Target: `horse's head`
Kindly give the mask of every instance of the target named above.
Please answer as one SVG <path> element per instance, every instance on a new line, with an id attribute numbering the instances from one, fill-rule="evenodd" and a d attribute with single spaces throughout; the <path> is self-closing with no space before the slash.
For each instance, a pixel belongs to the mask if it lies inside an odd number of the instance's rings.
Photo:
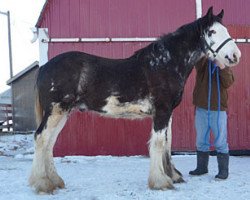
<path id="1" fill-rule="evenodd" d="M 221 24 L 224 13 L 223 9 L 218 15 L 213 15 L 213 9 L 211 6 L 208 10 L 207 14 L 203 17 L 201 19 L 202 32 L 202 36 L 204 43 L 205 47 L 204 47 L 206 54 L 211 60 L 216 61 L 221 65 L 230 67 L 238 64 L 241 56 L 241 53 L 239 49 L 229 34 L 226 27 Z"/>

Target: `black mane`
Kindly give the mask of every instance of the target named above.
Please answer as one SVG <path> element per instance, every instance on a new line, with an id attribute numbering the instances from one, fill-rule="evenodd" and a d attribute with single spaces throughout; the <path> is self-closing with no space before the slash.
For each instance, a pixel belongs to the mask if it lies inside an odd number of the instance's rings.
<path id="1" fill-rule="evenodd" d="M 184 25 L 178 28 L 175 32 L 170 32 L 172 33 L 165 34 L 160 37 L 154 42 L 151 43 L 147 46 L 146 47 L 135 52 L 133 56 L 138 57 L 138 58 L 141 56 L 151 52 L 155 53 L 160 52 L 161 52 L 161 48 L 165 47 L 165 46 L 169 45 L 169 48 L 172 49 L 171 45 L 175 45 L 178 44 L 178 39 L 180 44 L 180 45 L 191 39 L 193 40 L 191 41 L 196 43 L 192 45 L 194 45 L 198 42 L 200 42 L 200 46 L 204 47 L 204 44 L 202 40 L 200 40 L 200 39 L 208 29 L 212 26 L 214 22 L 217 22 L 222 23 L 222 19 L 220 17 L 216 16 L 213 15 L 210 19 L 205 18 L 207 17 L 200 18 L 193 22 Z M 177 44 L 176 42 L 177 39 Z"/>

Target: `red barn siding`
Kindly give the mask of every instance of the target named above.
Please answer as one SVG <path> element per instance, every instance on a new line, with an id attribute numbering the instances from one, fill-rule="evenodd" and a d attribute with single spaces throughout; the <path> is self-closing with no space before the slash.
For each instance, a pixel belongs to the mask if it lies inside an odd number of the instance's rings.
<path id="1" fill-rule="evenodd" d="M 228 127 L 229 129 L 229 137 L 230 145 L 231 149 L 250 149 L 250 134 L 249 136 L 250 130 L 250 89 L 249 85 L 250 77 L 250 61 L 249 56 L 250 48 L 250 44 L 240 44 L 239 46 L 241 50 L 242 54 L 241 62 L 239 66 L 233 69 L 235 76 L 235 84 L 230 89 L 229 94 L 229 113 L 228 117 L 229 121 Z"/>
<path id="2" fill-rule="evenodd" d="M 210 6 L 213 6 L 214 13 L 217 13 L 221 11 L 221 9 L 224 9 L 225 13 L 223 20 L 223 23 L 227 25 L 242 25 L 249 26 L 250 24 L 250 17 L 249 13 L 250 7 L 250 2 L 247 0 L 202 0 L 203 13 L 205 13 Z"/>
<path id="3" fill-rule="evenodd" d="M 195 20 L 195 0 L 182 1 L 151 0 L 138 1 L 128 0 L 51 0 L 45 10 L 43 17 L 38 24 L 49 29 L 49 37 L 136 37 L 156 37 L 169 32 L 173 31 L 182 24 Z M 119 119 L 119 120 L 99 117 L 95 114 L 75 112 L 71 116 L 59 137 L 55 147 L 55 155 L 67 155 L 143 155 L 147 154 L 147 142 L 150 136 L 151 124 L 150 119 L 132 121 Z M 229 130 L 229 141 L 231 149 L 250 149 L 250 139 L 246 132 L 250 132 L 249 122 L 249 104 L 250 100 L 249 93 L 249 89 L 245 87 L 249 81 L 249 60 L 244 54 L 243 58 L 239 66 L 234 69 L 237 77 L 234 87 L 230 91 Z M 192 94 L 194 83 L 195 70 L 194 70 L 185 87 L 183 100 L 179 107 L 174 111 L 173 122 L 173 150 L 184 151 L 195 150 L 194 109 L 192 102 Z M 142 42 L 126 42 L 122 43 L 49 43 L 49 58 L 66 51 L 77 50 L 112 58 L 122 58 L 130 56 L 133 52 L 145 46 L 148 43 Z M 231 17 L 239 14 L 232 8 L 244 9 L 243 0 L 237 1 L 231 1 L 230 7 L 226 1 L 212 1 L 216 12 L 219 10 L 223 4 L 226 12 L 225 17 L 225 24 L 230 25 L 229 31 L 236 37 L 239 35 L 249 36 L 249 29 L 246 29 L 244 25 L 250 23 L 250 19 L 246 21 L 236 18 Z M 245 55 L 250 50 L 247 44 L 239 45 Z M 203 1 L 203 13 L 207 10 L 211 1 Z M 243 72 L 245 77 L 243 82 L 241 77 Z M 240 5 L 235 4 L 239 1 Z"/>
<path id="4" fill-rule="evenodd" d="M 228 25 L 227 28 L 228 26 L 228 30 L 229 32 L 233 38 L 250 38 L 250 26 L 236 25 Z"/>
<path id="5" fill-rule="evenodd" d="M 195 0 L 178 0 L 174 1 L 158 0 L 146 0 L 142 1 L 128 0 L 51 0 L 45 10 L 46 13 L 38 25 L 48 28 L 50 37 L 130 37 L 155 37 L 167 32 L 172 31 L 184 23 L 190 22 L 195 19 Z"/>
<path id="6" fill-rule="evenodd" d="M 195 139 L 194 118 L 194 107 L 192 104 L 192 92 L 194 87 L 195 81 L 195 69 L 191 74 L 185 86 L 183 97 L 181 104 L 175 109 L 173 114 L 172 137 L 172 150 L 177 151 L 191 151 L 195 150 Z"/>
<path id="7" fill-rule="evenodd" d="M 76 112 L 69 120 L 64 130 L 58 139 L 57 144 L 55 147 L 55 153 L 58 155 L 103 155 L 144 155 L 147 150 L 147 142 L 151 128 L 151 120 L 149 119 L 144 120 L 140 121 L 139 120 L 133 121 L 119 119 L 113 120 L 107 118 L 103 118 L 91 113 L 84 113 Z"/>
<path id="8" fill-rule="evenodd" d="M 122 42 L 117 43 L 117 42 L 112 43 L 108 43 L 104 42 L 106 43 L 55 43 L 49 44 L 49 58 L 51 58 L 60 53 L 68 51 L 73 50 L 83 51 L 88 53 L 107 57 L 112 58 L 122 58 L 130 56 L 137 50 L 147 45 L 149 43 L 144 42 Z"/>

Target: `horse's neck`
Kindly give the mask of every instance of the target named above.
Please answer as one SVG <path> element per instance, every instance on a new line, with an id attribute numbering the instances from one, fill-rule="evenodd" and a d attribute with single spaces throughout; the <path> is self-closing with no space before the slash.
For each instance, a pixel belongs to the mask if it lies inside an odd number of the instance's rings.
<path id="1" fill-rule="evenodd" d="M 196 35 L 195 35 L 191 33 L 183 35 L 176 39 L 176 42 L 180 42 L 184 45 L 179 45 L 179 50 L 172 52 L 171 53 L 175 58 L 177 70 L 185 79 L 187 79 L 196 63 L 197 63 L 204 54 L 202 50 L 202 45 Z M 183 38 L 184 39 L 180 41 L 179 38 Z"/>
<path id="2" fill-rule="evenodd" d="M 169 71 L 171 73 L 177 73 L 181 78 L 186 80 L 190 74 L 194 66 L 202 56 L 202 45 L 197 34 L 190 32 L 177 31 L 173 33 L 165 36 L 161 38 L 158 42 L 150 44 L 150 45 L 136 52 L 132 57 L 132 58 L 144 63 L 147 69 L 154 71 L 161 69 Z"/>

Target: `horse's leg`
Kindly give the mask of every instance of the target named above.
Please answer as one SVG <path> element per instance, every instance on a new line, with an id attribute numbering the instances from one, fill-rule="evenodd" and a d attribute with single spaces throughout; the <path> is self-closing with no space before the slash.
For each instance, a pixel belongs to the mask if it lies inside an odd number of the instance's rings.
<path id="1" fill-rule="evenodd" d="M 169 127 L 167 126 L 171 114 L 166 113 L 156 110 L 156 114 L 154 117 L 154 123 L 153 128 L 151 133 L 150 146 L 149 144 L 150 164 L 150 172 L 148 182 L 150 188 L 153 189 L 170 189 L 174 188 L 172 179 L 171 178 L 165 171 L 167 170 L 166 169 L 171 172 L 171 167 L 169 153 L 170 155 L 168 147 L 167 149 L 167 144 L 166 131 L 167 131 Z"/>
<path id="2" fill-rule="evenodd" d="M 46 165 L 47 172 L 49 179 L 53 181 L 54 186 L 60 188 L 64 188 L 65 186 L 64 182 L 60 176 L 58 175 L 54 164 L 53 155 L 53 148 L 56 142 L 58 136 L 65 124 L 67 120 L 67 113 L 63 113 L 65 114 L 56 115 L 56 117 L 54 114 L 54 119 L 52 119 L 52 127 L 55 126 L 54 131 L 50 136 L 47 149 L 48 154 L 47 155 L 48 162 L 46 162 L 47 166 Z M 55 121 L 55 125 L 54 123 Z"/>
<path id="3" fill-rule="evenodd" d="M 172 136 L 172 116 L 171 116 L 168 123 L 167 136 L 167 150 L 168 154 L 166 154 L 166 159 L 163 159 L 163 163 L 165 172 L 168 176 L 172 177 L 171 178 L 174 183 L 179 183 L 184 182 L 183 177 L 182 179 L 182 174 L 176 169 L 172 161 L 171 154 Z M 170 160 L 169 165 L 167 164 L 167 160 Z"/>
<path id="4" fill-rule="evenodd" d="M 51 114 L 48 117 L 46 124 L 42 128 L 42 132 L 36 135 L 35 144 L 35 152 L 33 160 L 32 171 L 29 181 L 30 185 L 35 187 L 37 192 L 43 192 L 50 193 L 54 191 L 57 187 L 62 188 L 64 187 L 64 183 L 61 177 L 57 173 L 54 165 L 53 158 L 53 148 L 56 141 L 58 135 L 64 126 L 67 119 L 67 112 L 62 111 L 58 104 L 54 104 Z"/>

